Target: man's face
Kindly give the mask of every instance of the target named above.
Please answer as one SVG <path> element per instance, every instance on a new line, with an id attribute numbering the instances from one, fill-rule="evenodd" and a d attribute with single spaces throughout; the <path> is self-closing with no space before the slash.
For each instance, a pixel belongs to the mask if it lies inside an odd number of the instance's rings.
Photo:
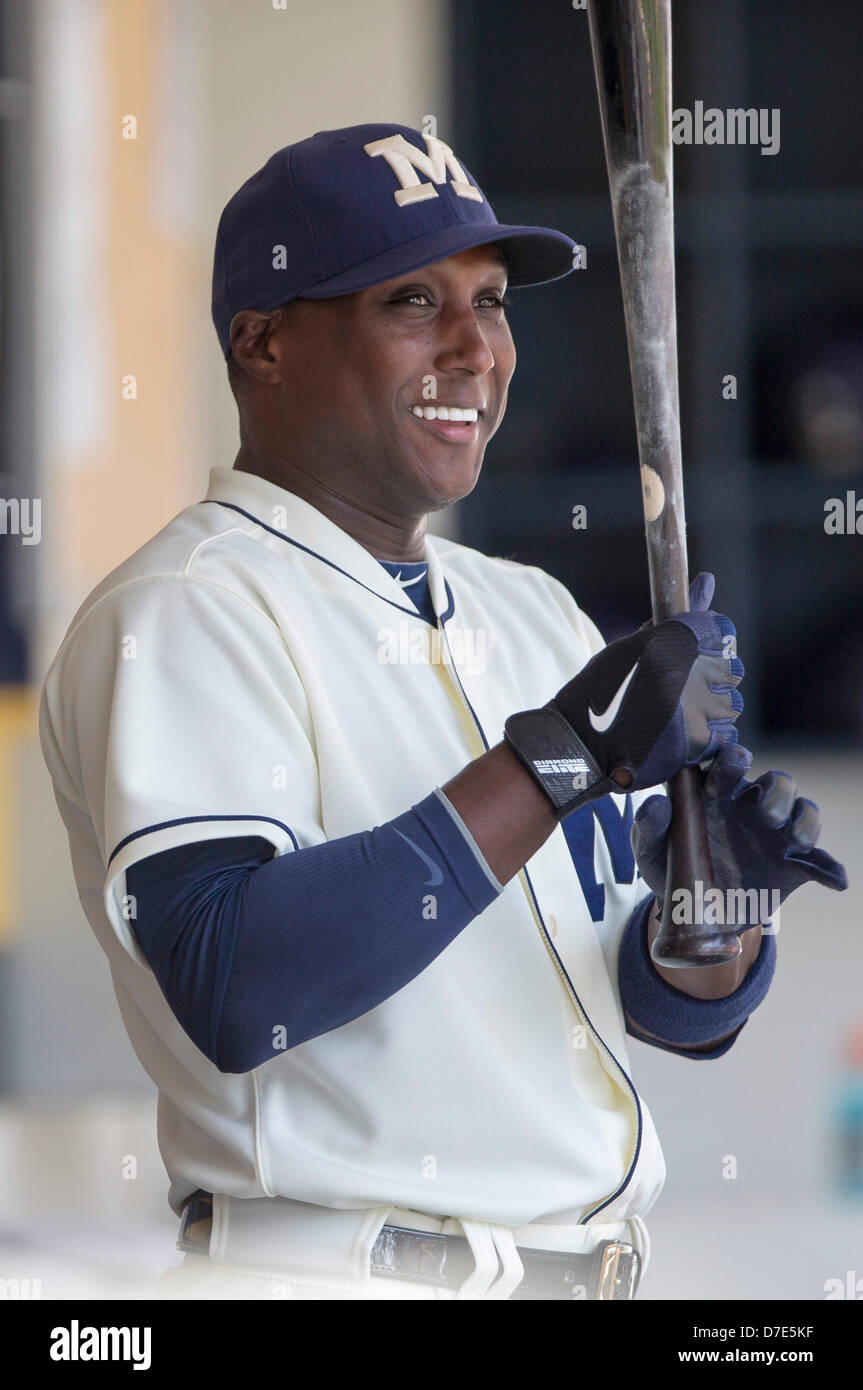
<path id="1" fill-rule="evenodd" d="M 491 245 L 465 251 L 422 269 L 356 293 L 326 300 L 297 300 L 288 305 L 276 333 L 282 343 L 285 365 L 275 423 L 280 451 L 345 497 L 404 516 L 418 517 L 466 496 L 476 483 L 487 444 L 503 419 L 516 353 L 501 301 L 506 289 L 506 267 L 495 246 Z M 476 412 L 476 418 L 462 421 L 442 418 L 450 410 Z"/>

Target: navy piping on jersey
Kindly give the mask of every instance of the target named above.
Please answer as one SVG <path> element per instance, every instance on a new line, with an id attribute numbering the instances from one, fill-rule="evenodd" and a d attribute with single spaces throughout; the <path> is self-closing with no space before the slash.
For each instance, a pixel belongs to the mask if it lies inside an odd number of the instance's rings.
<path id="1" fill-rule="evenodd" d="M 399 611 L 415 618 L 419 616 L 414 608 L 406 608 L 374 590 L 325 556 L 264 522 L 241 507 L 215 498 L 202 499 L 206 503 L 217 505 L 233 510 L 260 526 L 266 531 L 329 566 L 367 591 Z M 454 613 L 454 600 L 448 581 L 444 580 L 449 603 L 447 609 L 440 617 L 440 621 L 445 623 Z"/>
<path id="2" fill-rule="evenodd" d="M 553 953 L 587 1024 L 615 1063 L 631 1091 L 635 1101 L 637 1116 L 637 1133 L 634 1153 L 629 1169 L 617 1189 L 603 1202 L 595 1207 L 578 1224 L 587 1224 L 592 1218 L 623 1193 L 634 1174 L 640 1154 L 643 1131 L 643 1120 L 639 1097 L 634 1085 L 623 1067 L 596 1028 L 583 1005 L 548 932 L 529 873 L 525 866 L 523 870 L 547 945 Z"/>
<path id="3" fill-rule="evenodd" d="M 643 1129 L 643 1120 L 639 1097 L 633 1082 L 608 1045 L 599 1033 L 586 1011 L 549 934 L 528 870 L 525 865 L 522 869 L 547 946 L 551 951 L 584 1019 L 615 1064 L 628 1085 L 635 1103 L 637 1116 L 637 1135 L 634 1155 L 628 1171 L 618 1188 L 603 1202 L 586 1215 L 579 1224 L 587 1224 L 591 1218 L 619 1197 L 634 1175 L 640 1153 Z M 464 689 L 453 663 L 453 670 L 463 698 L 474 720 L 486 752 L 490 747 L 480 721 Z"/>
<path id="4" fill-rule="evenodd" d="M 202 816 L 185 817 L 154 824 L 131 833 L 119 842 L 109 856 L 106 867 L 109 867 L 114 858 L 126 845 L 143 836 L 178 825 L 222 821 L 248 821 L 263 822 L 276 825 L 290 837 L 295 849 L 299 850 L 299 844 L 291 828 L 284 823 L 270 816 L 244 813 L 242 814 L 218 814 Z"/>

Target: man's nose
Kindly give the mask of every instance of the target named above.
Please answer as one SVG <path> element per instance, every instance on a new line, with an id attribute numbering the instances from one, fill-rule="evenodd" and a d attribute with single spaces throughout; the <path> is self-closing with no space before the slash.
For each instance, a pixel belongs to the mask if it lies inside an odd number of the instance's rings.
<path id="1" fill-rule="evenodd" d="M 465 308 L 451 308 L 439 320 L 439 343 L 435 361 L 441 370 L 462 368 L 478 375 L 491 371 L 495 364 L 495 359 L 482 324 L 478 323 L 473 306 Z"/>

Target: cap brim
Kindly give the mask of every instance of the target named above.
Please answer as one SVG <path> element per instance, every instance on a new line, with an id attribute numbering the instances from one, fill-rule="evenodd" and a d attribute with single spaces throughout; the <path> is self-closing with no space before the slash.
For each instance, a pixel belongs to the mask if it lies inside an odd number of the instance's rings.
<path id="1" fill-rule="evenodd" d="M 487 244 L 500 243 L 508 271 L 508 287 L 517 288 L 546 283 L 563 277 L 574 269 L 573 255 L 577 244 L 561 232 L 539 227 L 468 223 L 441 229 L 388 250 L 333 277 L 305 289 L 296 297 L 312 299 L 326 298 L 355 292 L 403 275 L 468 249 Z"/>

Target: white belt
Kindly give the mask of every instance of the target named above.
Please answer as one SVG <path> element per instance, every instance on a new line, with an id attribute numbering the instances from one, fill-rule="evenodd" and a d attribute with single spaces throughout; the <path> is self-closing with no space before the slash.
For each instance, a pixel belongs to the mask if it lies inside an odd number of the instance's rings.
<path id="1" fill-rule="evenodd" d="M 590 1254 L 603 1240 L 628 1239 L 640 1256 L 642 1277 L 649 1258 L 649 1236 L 639 1215 L 621 1221 L 564 1226 L 533 1222 L 517 1228 L 468 1218 L 441 1218 L 397 1207 L 340 1209 L 304 1203 L 281 1197 L 241 1199 L 214 1193 L 209 1258 L 216 1269 L 325 1287 L 344 1284 L 361 1290 L 370 1286 L 370 1253 L 384 1224 L 467 1237 L 477 1266 L 457 1295 L 464 1298 L 507 1298 L 520 1281 L 523 1273 L 517 1247 Z M 503 1269 L 498 1278 L 498 1257 Z"/>

